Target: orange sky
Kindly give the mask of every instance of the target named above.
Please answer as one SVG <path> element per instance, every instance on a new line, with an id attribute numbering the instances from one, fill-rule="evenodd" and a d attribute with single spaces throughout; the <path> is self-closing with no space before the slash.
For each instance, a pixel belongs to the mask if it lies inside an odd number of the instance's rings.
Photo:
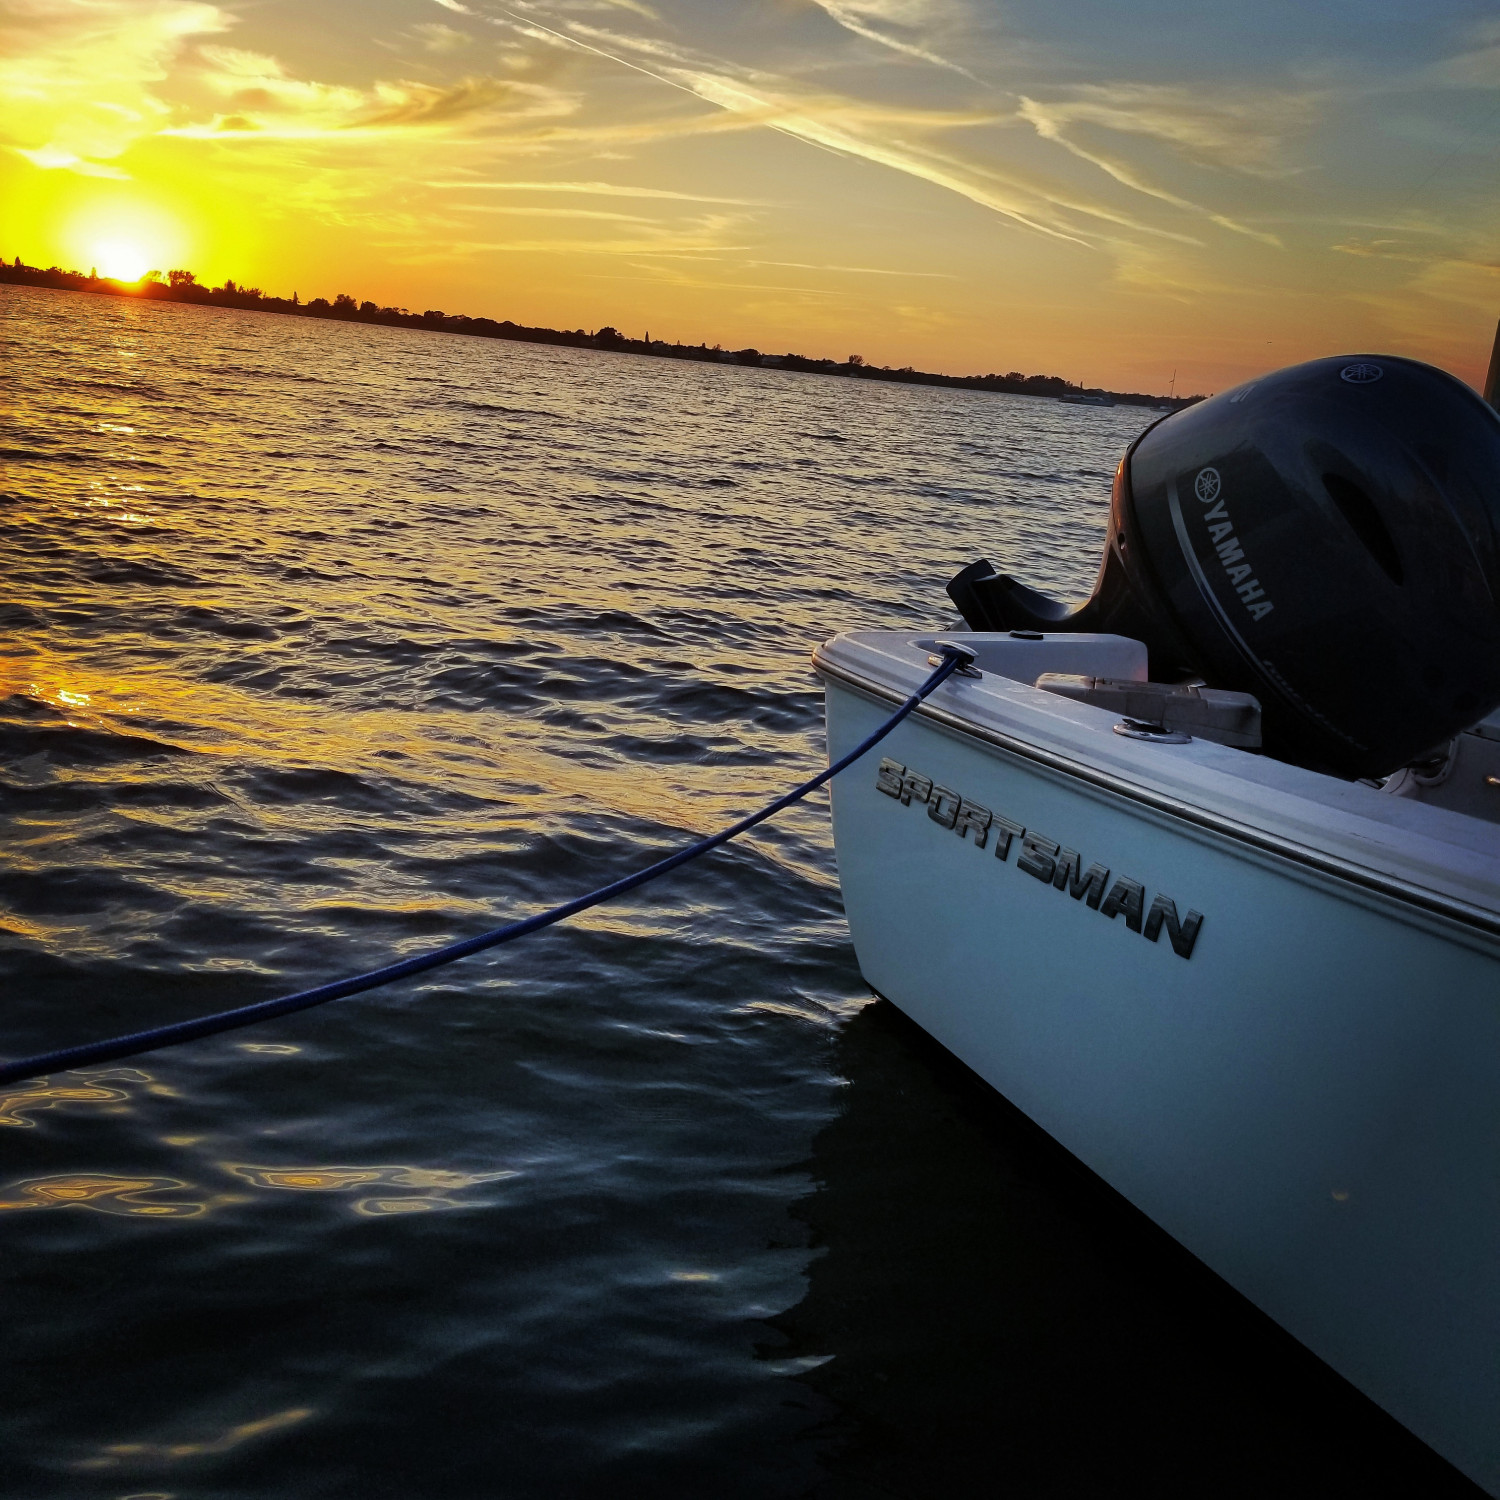
<path id="1" fill-rule="evenodd" d="M 1256 7 L 1102 0 L 752 0 L 733 8 L 692 0 L 251 0 L 0 0 L 0 253 L 102 272 L 181 266 L 304 297 L 346 291 L 384 303 L 711 342 L 963 372 L 1023 370 L 1133 390 L 1215 390 L 1269 367 L 1332 352 L 1405 352 L 1480 381 L 1500 306 L 1500 23 L 1491 4 L 1265 0 Z"/>

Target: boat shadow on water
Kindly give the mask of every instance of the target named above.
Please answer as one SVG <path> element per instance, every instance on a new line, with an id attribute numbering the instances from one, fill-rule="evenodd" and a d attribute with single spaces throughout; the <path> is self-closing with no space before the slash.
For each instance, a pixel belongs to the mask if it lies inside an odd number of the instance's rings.
<path id="1" fill-rule="evenodd" d="M 805 1299 L 772 1322 L 789 1343 L 764 1351 L 770 1358 L 823 1361 L 796 1378 L 824 1418 L 810 1436 L 824 1448 L 816 1500 L 922 1500 L 935 1495 L 1103 1496 L 1144 1488 L 1157 1495 L 1378 1494 L 1476 1496 L 1477 1488 L 1184 1250 L 888 1002 L 865 1008 L 841 1034 L 835 1066 L 848 1083 L 841 1112 L 816 1138 L 811 1166 L 819 1187 L 794 1209 L 818 1250 Z"/>

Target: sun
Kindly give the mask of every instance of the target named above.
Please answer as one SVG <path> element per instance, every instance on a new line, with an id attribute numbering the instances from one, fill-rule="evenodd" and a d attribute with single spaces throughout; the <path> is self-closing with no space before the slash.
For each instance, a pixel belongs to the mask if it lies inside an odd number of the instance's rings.
<path id="1" fill-rule="evenodd" d="M 121 238 L 97 241 L 92 247 L 91 259 L 102 276 L 124 282 L 137 282 L 153 267 L 149 255 L 136 243 Z"/>
<path id="2" fill-rule="evenodd" d="M 133 184 L 126 190 L 111 185 L 91 191 L 77 203 L 59 235 L 71 262 L 84 268 L 93 267 L 100 276 L 127 284 L 137 284 L 152 269 L 165 275 L 172 268 L 192 265 L 193 237 L 174 207 L 153 198 Z"/>

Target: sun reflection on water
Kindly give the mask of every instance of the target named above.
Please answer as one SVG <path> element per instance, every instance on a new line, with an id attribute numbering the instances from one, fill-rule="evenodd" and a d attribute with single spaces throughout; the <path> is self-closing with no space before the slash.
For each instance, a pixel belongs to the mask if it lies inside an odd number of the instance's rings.
<path id="1" fill-rule="evenodd" d="M 222 1162 L 223 1169 L 261 1188 L 281 1191 L 335 1193 L 371 1186 L 394 1186 L 422 1190 L 403 1197 L 365 1197 L 352 1204 L 353 1211 L 365 1218 L 480 1206 L 476 1201 L 462 1202 L 445 1194 L 519 1176 L 515 1169 L 476 1174 L 402 1166 L 322 1166 L 298 1168 L 275 1168 Z"/>
<path id="2" fill-rule="evenodd" d="M 27 1180 L 13 1184 L 6 1192 L 22 1196 L 0 1200 L 0 1210 L 15 1210 L 81 1207 L 109 1215 L 183 1218 L 200 1216 L 209 1206 L 202 1202 L 160 1202 L 154 1195 L 166 1192 L 182 1192 L 191 1185 L 173 1178 L 100 1175 L 65 1175 Z"/>
<path id="3" fill-rule="evenodd" d="M 477 798 L 501 796 L 514 806 L 555 805 L 558 797 L 625 818 L 701 833 L 779 785 L 772 767 L 747 763 L 728 782 L 713 764 L 635 756 L 627 771 L 607 761 L 569 760 L 563 786 L 551 735 L 518 733 L 496 757 L 483 724 L 468 709 L 433 706 L 416 716 L 395 701 L 380 705 L 327 702 L 320 689 L 299 693 L 269 693 L 232 681 L 185 676 L 180 664 L 142 665 L 142 658 L 157 654 L 156 641 L 125 635 L 106 675 L 84 675 L 77 660 L 56 650 L 42 637 L 33 649 L 0 654 L 0 700 L 13 696 L 46 705 L 77 726 L 138 737 L 148 725 L 151 737 L 174 751 L 292 770 L 318 768 L 385 783 L 396 767 L 433 767 Z M 234 638 L 236 655 L 258 655 L 265 674 L 295 673 L 306 658 L 291 621 L 286 639 Z M 212 630 L 232 632 L 242 627 L 237 612 L 213 601 L 191 607 Z M 182 761 L 181 770 L 211 780 L 219 771 Z M 115 780 L 146 779 L 122 765 L 112 771 Z M 596 914 L 585 922 L 610 922 L 608 914 Z"/>
<path id="4" fill-rule="evenodd" d="M 35 1128 L 37 1122 L 27 1117 L 31 1113 L 65 1104 L 118 1104 L 128 1100 L 129 1095 L 120 1090 L 99 1086 L 50 1086 L 45 1084 L 39 1087 L 0 1096 L 0 1127 Z"/>
<path id="5" fill-rule="evenodd" d="M 315 1414 L 317 1408 L 297 1407 L 230 1427 L 218 1436 L 193 1442 L 163 1443 L 134 1442 L 111 1444 L 103 1448 L 97 1456 L 75 1462 L 71 1468 L 87 1471 L 115 1467 L 124 1459 L 167 1461 L 228 1452 L 246 1442 L 299 1424 Z"/>

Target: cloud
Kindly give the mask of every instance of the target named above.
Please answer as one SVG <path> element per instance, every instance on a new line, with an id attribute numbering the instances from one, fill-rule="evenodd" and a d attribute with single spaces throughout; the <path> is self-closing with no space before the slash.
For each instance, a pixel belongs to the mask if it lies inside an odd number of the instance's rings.
<path id="1" fill-rule="evenodd" d="M 1102 244 L 1101 226 L 1196 245 L 1195 236 L 1161 225 L 1053 174 L 1026 170 L 998 153 L 986 161 L 937 141 L 950 132 L 1011 121 L 1017 115 L 992 103 L 963 109 L 886 104 L 810 89 L 797 81 L 700 55 L 672 41 L 606 30 L 577 21 L 564 21 L 567 30 L 547 35 L 632 69 L 714 105 L 749 128 L 764 126 L 836 154 L 859 158 L 920 179 L 961 196 L 1034 232 L 1085 246 Z M 1124 97 L 1085 97 L 1077 107 L 1087 115 L 1112 110 L 1120 120 L 1131 119 L 1137 130 L 1224 148 L 1235 135 L 1230 128 L 1186 130 L 1182 103 L 1153 97 L 1147 110 L 1140 90 L 1127 94 L 1135 113 L 1127 113 Z M 1260 233 L 1150 185 L 1117 162 L 1110 162 L 1116 182 L 1254 237 Z M 886 0 L 895 14 L 920 14 L 921 6 L 907 10 L 900 0 Z M 629 130 L 639 139 L 662 128 L 654 123 Z M 678 132 L 708 129 L 706 122 L 668 127 Z M 605 139 L 585 126 L 577 138 Z M 1242 160 L 1256 154 L 1242 144 L 1237 153 Z M 1240 113 L 1220 111 L 1241 124 Z M 1084 155 L 1060 139 L 1072 155 Z"/>
<path id="2" fill-rule="evenodd" d="M 445 54 L 460 50 L 471 44 L 472 40 L 468 33 L 440 23 L 422 23 L 413 27 L 412 31 L 426 51 L 437 54 Z"/>
<path id="3" fill-rule="evenodd" d="M 1400 261 L 1424 265 L 1446 259 L 1445 255 L 1436 250 L 1418 251 L 1398 240 L 1389 238 L 1362 238 L 1351 236 L 1345 240 L 1334 244 L 1329 247 L 1334 252 L 1365 259 L 1376 259 Z"/>
<path id="4" fill-rule="evenodd" d="M 687 235 L 675 227 L 641 234 L 634 238 L 604 239 L 516 239 L 499 241 L 455 240 L 436 243 L 430 234 L 424 234 L 412 244 L 398 248 L 392 245 L 393 259 L 402 264 L 443 263 L 463 255 L 496 252 L 554 256 L 571 255 L 657 259 L 696 259 L 704 255 L 749 250 L 750 246 L 726 244 L 711 230 Z"/>
<path id="5" fill-rule="evenodd" d="M 1149 181 L 1140 170 L 1120 156 L 1097 149 L 1087 149 L 1067 135 L 1065 128 L 1069 118 L 1067 108 L 1052 109 L 1023 96 L 1020 101 L 1020 116 L 1032 124 L 1040 136 L 1061 146 L 1072 154 L 1098 168 L 1123 186 L 1189 213 L 1206 218 L 1218 226 L 1277 247 L 1282 243 L 1277 236 L 1245 225 L 1226 215 L 1198 204 Z M 1143 127 L 1140 133 L 1155 134 L 1153 130 Z"/>
<path id="6" fill-rule="evenodd" d="M 794 294 L 800 298 L 817 299 L 841 298 L 843 294 L 839 290 L 794 285 L 758 283 L 740 280 L 714 280 L 675 272 L 665 267 L 642 266 L 636 268 L 649 274 L 630 277 L 617 274 L 601 273 L 593 275 L 591 279 L 608 280 L 625 280 L 701 290 L 768 291 Z"/>
<path id="7" fill-rule="evenodd" d="M 1243 190 L 1221 185 L 1217 192 L 1190 178 L 1203 170 L 1271 180 L 1287 177 L 1284 144 L 1317 124 L 1324 98 L 1309 89 L 1233 87 L 1210 90 L 1166 83 L 1073 83 L 1051 98 L 1040 88 L 1009 101 L 996 89 L 955 100 L 951 86 L 928 106 L 904 101 L 883 75 L 857 96 L 813 85 L 810 79 L 835 65 L 836 55 L 801 57 L 783 74 L 714 56 L 653 30 L 587 23 L 572 12 L 597 8 L 595 0 L 513 0 L 526 14 L 498 5 L 479 13 L 491 22 L 552 46 L 571 47 L 628 68 L 713 106 L 746 130 L 768 128 L 826 151 L 883 166 L 967 199 L 1031 232 L 1112 252 L 1120 235 L 1199 247 L 1204 239 L 1186 217 L 1274 247 L 1279 237 L 1220 206 L 1214 198 L 1243 199 Z M 811 0 L 815 7 L 854 35 L 878 41 L 906 56 L 973 76 L 950 62 L 956 44 L 979 56 L 982 18 L 956 0 Z M 525 132 L 533 150 L 573 142 L 600 147 L 731 128 L 700 117 L 571 124 Z M 997 127 L 1024 121 L 1056 157 L 1010 146 Z M 1034 76 L 1046 78 L 1034 48 L 1008 37 L 1002 57 L 1024 54 Z M 1091 181 L 1078 163 L 1102 175 Z"/>
<path id="8" fill-rule="evenodd" d="M 1043 122 L 1059 135 L 1072 125 L 1091 124 L 1119 134 L 1150 137 L 1169 146 L 1185 158 L 1204 165 L 1252 175 L 1283 176 L 1280 160 L 1284 141 L 1290 135 L 1308 130 L 1318 119 L 1319 101 L 1314 94 L 1279 90 L 1205 90 L 1176 85 L 1109 83 L 1077 86 L 1065 96 L 1044 102 L 1023 98 L 1031 123 Z"/>
<path id="9" fill-rule="evenodd" d="M 17 147 L 11 148 L 15 153 L 42 170 L 67 170 L 81 175 L 116 180 L 130 180 L 130 174 L 122 170 L 102 163 L 86 160 L 54 145 L 33 150 Z"/>
<path id="10" fill-rule="evenodd" d="M 512 119 L 554 118 L 572 113 L 577 102 L 555 89 L 531 81 L 472 76 L 445 85 L 416 81 L 375 81 L 367 90 L 293 78 L 275 57 L 226 46 L 202 47 L 205 85 L 224 99 L 228 109 L 210 121 L 170 128 L 162 133 L 189 138 L 255 137 L 259 138 L 326 139 L 408 131 L 442 133 L 499 115 Z"/>
<path id="11" fill-rule="evenodd" d="M 651 57 L 663 79 L 734 115 L 836 153 L 859 158 L 910 175 L 960 195 L 1037 233 L 1087 246 L 1079 219 L 1093 219 L 1155 235 L 1185 239 L 1036 175 L 1009 166 L 978 164 L 921 139 L 959 128 L 996 122 L 1005 117 L 993 109 L 947 110 L 882 106 L 827 93 L 812 94 L 792 82 L 694 58 L 663 42 L 617 35 L 574 23 L 569 27 L 588 36 L 590 49 L 612 57 L 598 42 Z"/>
<path id="12" fill-rule="evenodd" d="M 514 81 L 471 76 L 445 87 L 409 82 L 394 84 L 376 83 L 374 93 L 378 103 L 373 112 L 349 123 L 355 128 L 443 125 L 469 116 L 485 114 L 512 106 L 525 95 L 533 92 L 528 86 Z"/>
<path id="13" fill-rule="evenodd" d="M 456 211 L 532 217 L 544 217 L 587 220 L 597 220 L 646 224 L 659 222 L 648 217 L 609 211 L 567 208 L 542 207 L 526 205 L 460 204 L 454 206 Z"/>
<path id="14" fill-rule="evenodd" d="M 551 0 L 548 10 L 573 13 L 603 12 L 616 9 L 631 12 L 651 22 L 661 22 L 661 15 L 642 0 Z M 519 0 L 524 8 L 529 8 L 527 0 Z"/>
<path id="15" fill-rule="evenodd" d="M 193 39 L 227 30 L 233 19 L 218 6 L 187 0 L 4 0 L 0 5 L 0 140 L 38 167 L 96 176 L 126 176 L 120 169 L 99 166 L 122 155 L 134 142 L 160 128 L 171 112 L 151 89 L 166 79 Z"/>
<path id="16" fill-rule="evenodd" d="M 745 261 L 748 266 L 799 269 L 823 272 L 909 278 L 953 280 L 958 278 L 947 272 L 916 271 L 833 264 L 822 264 L 758 259 Z"/>
<path id="17" fill-rule="evenodd" d="M 935 8 L 926 0 L 813 0 L 836 23 L 857 36 L 877 43 L 907 57 L 957 72 L 972 79 L 974 75 L 968 69 L 950 61 L 916 38 L 894 35 L 878 26 L 876 21 L 914 30 L 929 21 Z"/>
<path id="18" fill-rule="evenodd" d="M 1429 71 L 1429 77 L 1450 87 L 1485 89 L 1500 88 L 1500 44 L 1478 49 L 1451 57 Z"/>
<path id="19" fill-rule="evenodd" d="M 207 45 L 199 50 L 206 67 L 202 77 L 210 89 L 224 97 L 230 106 L 248 116 L 294 116 L 329 124 L 368 108 L 368 96 L 362 90 L 293 78 L 275 57 L 237 48 Z"/>
<path id="20" fill-rule="evenodd" d="M 1468 36 L 1468 48 L 1423 70 L 1422 81 L 1443 87 L 1489 89 L 1500 88 L 1500 20 L 1488 20 L 1472 28 Z"/>
<path id="21" fill-rule="evenodd" d="M 716 196 L 663 189 L 584 181 L 508 181 L 456 180 L 427 182 L 426 186 L 435 189 L 453 189 L 559 193 L 665 200 L 747 207 L 773 207 L 765 201 Z"/>

